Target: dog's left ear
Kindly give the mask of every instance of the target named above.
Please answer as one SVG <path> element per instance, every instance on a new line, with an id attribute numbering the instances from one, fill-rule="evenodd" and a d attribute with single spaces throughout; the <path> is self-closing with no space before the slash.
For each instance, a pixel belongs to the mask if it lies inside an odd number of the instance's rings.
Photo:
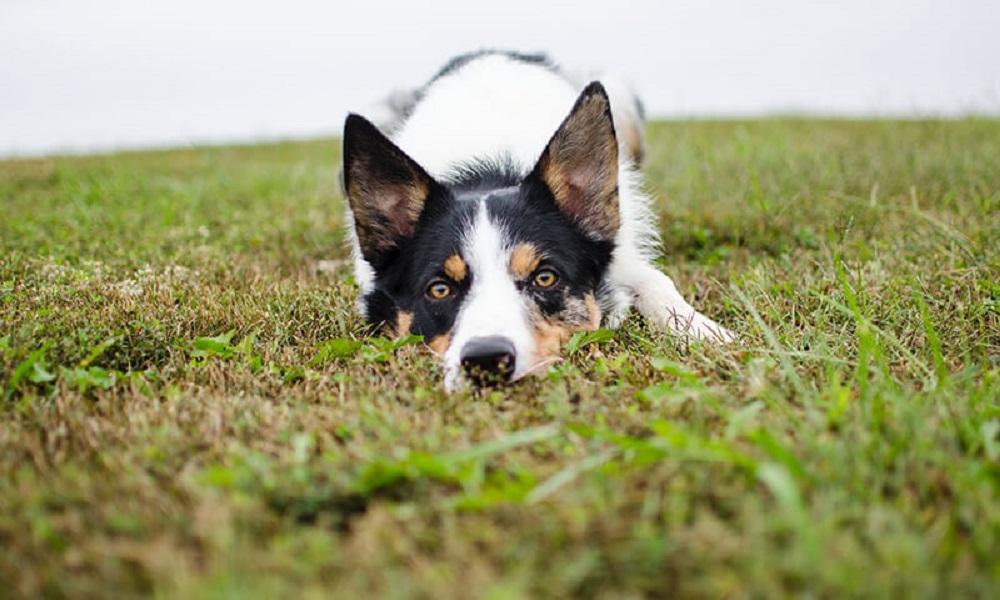
<path id="1" fill-rule="evenodd" d="M 593 82 L 584 89 L 567 118 L 563 122 L 544 150 L 533 171 L 532 177 L 539 179 L 547 185 L 561 211 L 573 220 L 588 236 L 603 240 L 613 240 L 619 228 L 620 218 L 618 198 L 618 148 L 609 99 L 604 87 L 598 82 Z"/>
<path id="2" fill-rule="evenodd" d="M 375 125 L 359 115 L 350 114 L 345 122 L 343 142 L 343 184 L 347 194 L 362 255 L 374 266 L 381 264 L 389 254 L 415 233 L 417 224 L 428 200 L 440 186 L 423 168 L 388 139 Z"/>

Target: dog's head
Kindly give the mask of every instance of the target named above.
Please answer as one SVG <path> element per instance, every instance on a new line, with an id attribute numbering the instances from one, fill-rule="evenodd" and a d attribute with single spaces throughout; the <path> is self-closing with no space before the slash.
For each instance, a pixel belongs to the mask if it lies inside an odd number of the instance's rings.
<path id="1" fill-rule="evenodd" d="M 608 97 L 598 82 L 585 89 L 527 176 L 510 175 L 501 169 L 473 165 L 453 181 L 437 181 L 362 116 L 349 115 L 344 130 L 344 178 L 360 253 L 374 271 L 374 282 L 361 301 L 368 320 L 395 335 L 410 333 L 422 335 L 429 346 L 445 360 L 446 386 L 451 390 L 467 381 L 479 384 L 520 378 L 557 358 L 562 345 L 577 331 L 598 329 L 601 321 L 601 285 L 612 256 L 619 225 L 618 178 L 618 150 Z"/>

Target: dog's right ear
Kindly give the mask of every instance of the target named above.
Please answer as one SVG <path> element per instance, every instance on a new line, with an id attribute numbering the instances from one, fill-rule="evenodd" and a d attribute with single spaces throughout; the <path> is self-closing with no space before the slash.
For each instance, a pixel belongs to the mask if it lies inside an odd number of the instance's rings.
<path id="1" fill-rule="evenodd" d="M 355 229 L 363 257 L 374 266 L 380 264 L 389 252 L 413 235 L 427 199 L 439 186 L 418 164 L 394 144 L 368 120 L 356 114 L 349 114 L 345 123 L 343 140 L 343 181 L 353 215 Z"/>

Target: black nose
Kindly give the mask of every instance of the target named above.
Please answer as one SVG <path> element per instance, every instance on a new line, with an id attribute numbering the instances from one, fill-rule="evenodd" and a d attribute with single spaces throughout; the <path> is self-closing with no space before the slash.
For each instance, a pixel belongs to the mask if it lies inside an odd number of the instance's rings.
<path id="1" fill-rule="evenodd" d="M 516 355 L 513 343 L 507 338 L 500 336 L 475 337 L 466 343 L 461 352 L 461 364 L 467 376 L 478 385 L 509 381 L 514 371 Z"/>

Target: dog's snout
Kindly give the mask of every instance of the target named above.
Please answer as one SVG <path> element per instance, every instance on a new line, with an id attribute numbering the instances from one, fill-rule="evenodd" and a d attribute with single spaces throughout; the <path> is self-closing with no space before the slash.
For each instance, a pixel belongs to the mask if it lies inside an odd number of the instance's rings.
<path id="1" fill-rule="evenodd" d="M 510 381 L 515 368 L 516 352 L 512 341 L 502 336 L 486 336 L 472 339 L 464 345 L 461 351 L 461 364 L 467 376 L 475 383 L 479 385 L 485 385 L 490 383 Z"/>

